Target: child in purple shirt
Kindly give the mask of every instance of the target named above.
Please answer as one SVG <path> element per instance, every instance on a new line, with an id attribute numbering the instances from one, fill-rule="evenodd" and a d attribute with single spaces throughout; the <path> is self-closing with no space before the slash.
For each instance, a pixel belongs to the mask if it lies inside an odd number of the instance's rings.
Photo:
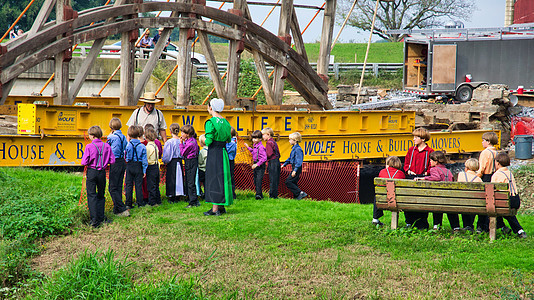
<path id="1" fill-rule="evenodd" d="M 88 135 L 92 142 L 86 146 L 82 158 L 81 164 L 87 166 L 86 183 L 88 207 L 89 209 L 91 226 L 97 228 L 105 221 L 105 217 L 104 213 L 105 209 L 106 168 L 110 164 L 115 163 L 115 157 L 109 144 L 103 143 L 101 139 L 103 132 L 99 126 L 91 126 L 88 131 Z"/>
<path id="2" fill-rule="evenodd" d="M 262 182 L 266 167 L 267 156 L 266 149 L 262 143 L 262 132 L 259 130 L 255 130 L 251 135 L 253 143 L 254 148 L 250 148 L 247 143 L 245 144 L 248 149 L 252 154 L 253 158 L 253 165 L 252 165 L 256 194 L 255 198 L 258 200 L 263 199 L 262 188 Z"/>
<path id="3" fill-rule="evenodd" d="M 196 191 L 196 174 L 198 166 L 198 159 L 199 147 L 197 143 L 195 130 L 192 125 L 187 124 L 181 127 L 180 137 L 180 141 L 181 141 L 179 146 L 181 155 L 184 160 L 185 181 L 186 189 L 186 194 L 189 199 L 189 204 L 186 208 L 196 207 L 200 205 Z"/>
<path id="4" fill-rule="evenodd" d="M 435 151 L 430 154 L 430 164 L 429 175 L 424 177 L 419 177 L 413 178 L 416 180 L 441 181 L 454 181 L 453 175 L 450 170 L 445 167 L 446 159 L 444 152 L 440 151 Z M 460 231 L 459 219 L 458 214 L 447 213 L 450 225 L 454 232 Z M 439 213 L 433 212 L 433 216 L 434 230 L 439 230 L 442 226 L 443 213 Z"/>

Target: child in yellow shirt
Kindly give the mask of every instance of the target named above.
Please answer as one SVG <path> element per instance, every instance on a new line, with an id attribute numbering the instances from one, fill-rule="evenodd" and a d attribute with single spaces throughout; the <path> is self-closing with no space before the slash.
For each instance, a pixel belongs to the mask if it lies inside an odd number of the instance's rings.
<path id="1" fill-rule="evenodd" d="M 511 207 L 516 209 L 520 207 L 520 199 L 518 193 L 517 188 L 514 177 L 511 171 L 507 168 L 510 164 L 510 158 L 505 152 L 501 152 L 496 155 L 495 160 L 495 165 L 497 170 L 491 178 L 491 182 L 500 183 L 509 183 L 510 194 L 509 199 L 510 199 Z M 526 238 L 527 236 L 521 225 L 519 223 L 516 216 L 508 216 L 504 217 L 508 222 L 513 232 L 517 234 L 519 238 Z M 497 228 L 501 228 L 504 234 L 506 232 L 504 224 L 502 217 L 497 217 Z"/>
<path id="2" fill-rule="evenodd" d="M 482 182 L 482 178 L 478 177 L 476 172 L 479 170 L 479 161 L 474 158 L 469 158 L 465 163 L 465 171 L 458 174 L 457 182 Z M 462 214 L 463 230 L 468 231 L 474 234 L 474 221 L 475 215 L 471 214 Z"/>

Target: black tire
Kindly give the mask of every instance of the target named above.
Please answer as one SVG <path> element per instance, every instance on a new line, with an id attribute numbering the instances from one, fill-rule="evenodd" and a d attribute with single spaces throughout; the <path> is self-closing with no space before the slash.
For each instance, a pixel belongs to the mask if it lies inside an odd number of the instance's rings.
<path id="1" fill-rule="evenodd" d="M 200 64 L 200 61 L 199 60 L 195 58 L 191 58 L 191 63 L 194 64 Z"/>
<path id="2" fill-rule="evenodd" d="M 456 92 L 455 99 L 461 102 L 467 102 L 471 100 L 473 95 L 473 90 L 470 86 L 466 85 L 462 85 L 464 86 L 459 87 Z"/>

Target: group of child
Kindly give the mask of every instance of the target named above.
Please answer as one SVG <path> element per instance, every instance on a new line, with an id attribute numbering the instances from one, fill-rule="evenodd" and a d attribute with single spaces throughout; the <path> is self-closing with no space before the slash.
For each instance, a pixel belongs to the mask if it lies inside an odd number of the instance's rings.
<path id="1" fill-rule="evenodd" d="M 388 178 L 439 181 L 454 181 L 453 173 L 445 167 L 446 160 L 445 153 L 441 151 L 435 151 L 425 143 L 430 139 L 430 133 L 424 128 L 418 128 L 413 131 L 414 146 L 410 147 L 406 155 L 403 167 L 399 157 L 391 156 L 386 159 L 386 167 L 378 173 L 380 178 Z M 510 199 L 512 208 L 519 208 L 520 202 L 514 177 L 511 171 L 507 168 L 510 164 L 510 158 L 505 152 L 497 152 L 495 147 L 498 143 L 498 136 L 493 131 L 482 134 L 482 145 L 485 149 L 481 153 L 479 159 L 472 158 L 465 161 L 465 171 L 458 174 L 457 182 L 484 182 L 509 183 L 510 189 Z M 428 212 L 405 212 L 406 226 L 421 229 L 429 229 Z M 521 238 L 526 238 L 526 234 L 515 216 L 504 217 L 512 228 L 506 227 L 502 217 L 497 217 L 497 226 L 505 235 L 512 231 Z M 489 232 L 489 219 L 487 215 L 478 215 L 477 226 L 477 233 Z M 467 214 L 462 214 L 463 229 L 470 232 L 474 232 L 474 225 L 475 215 Z M 450 225 L 454 232 L 461 231 L 460 222 L 458 214 L 447 213 Z M 433 230 L 439 230 L 442 226 L 443 213 L 433 212 Z M 383 214 L 382 210 L 377 209 L 375 202 L 373 213 L 373 225 L 384 225 L 379 219 Z"/>
<path id="2" fill-rule="evenodd" d="M 179 126 L 176 122 L 170 126 L 172 137 L 165 144 L 163 149 L 153 126 L 130 126 L 127 133 L 130 141 L 121 132 L 122 125 L 120 119 L 114 117 L 109 124 L 112 133 L 107 138 L 107 144 L 100 141 L 103 133 L 99 126 L 93 126 L 87 130 L 91 143 L 86 146 L 82 159 L 82 165 L 87 166 L 87 177 L 86 181 L 88 204 L 92 226 L 97 227 L 107 220 L 104 214 L 105 201 L 104 194 L 106 182 L 105 167 L 110 166 L 109 192 L 114 205 L 113 212 L 119 216 L 129 216 L 129 211 L 133 206 L 133 192 L 134 186 L 136 191 L 136 202 L 138 206 L 150 205 L 155 206 L 162 203 L 159 188 L 160 173 L 159 158 L 167 166 L 166 179 L 166 195 L 170 203 L 177 202 L 180 197 L 188 197 L 188 208 L 199 206 L 199 197 L 204 197 L 201 187 L 205 178 L 207 151 L 204 134 L 199 137 L 199 148 L 195 129 L 190 125 Z M 289 157 L 280 167 L 280 153 L 271 128 L 266 128 L 261 131 L 257 130 L 252 133 L 253 148 L 245 144 L 252 155 L 253 162 L 252 166 L 257 200 L 263 199 L 262 182 L 266 169 L 268 169 L 270 186 L 269 198 L 277 198 L 281 168 L 290 164 L 292 169 L 285 182 L 295 199 L 302 199 L 309 196 L 298 187 L 304 155 L 299 143 L 303 139 L 298 131 L 289 135 L 289 143 L 293 146 Z M 439 181 L 454 181 L 453 173 L 445 167 L 446 159 L 444 151 L 433 151 L 426 143 L 430 138 L 430 133 L 425 128 L 418 128 L 413 131 L 414 146 L 410 147 L 406 155 L 404 167 L 398 157 L 392 155 L 386 159 L 386 167 L 378 173 L 380 178 L 388 178 Z M 457 180 L 461 182 L 485 182 L 510 183 L 510 198 L 513 208 L 519 208 L 520 202 L 514 177 L 509 169 L 510 159 L 506 153 L 497 151 L 495 146 L 498 142 L 498 136 L 492 132 L 482 134 L 482 144 L 485 149 L 480 154 L 480 160 L 472 158 L 465 162 L 465 171 L 458 174 Z M 429 229 L 428 212 L 405 212 L 406 226 L 421 229 Z M 526 234 L 515 216 L 504 217 L 508 222 L 511 228 L 506 227 L 502 217 L 497 218 L 497 227 L 504 233 L 514 232 L 521 238 L 525 238 Z M 226 146 L 230 162 L 230 170 L 232 177 L 232 192 L 235 199 L 234 162 L 237 150 L 237 132 L 232 128 L 232 139 Z M 476 232 L 489 232 L 489 219 L 487 215 L 478 215 Z M 463 230 L 474 232 L 475 215 L 462 214 Z M 446 213 L 453 231 L 460 231 L 460 220 L 458 214 Z M 439 230 L 442 226 L 443 213 L 433 212 L 433 230 Z M 379 219 L 384 213 L 374 205 L 373 214 L 373 225 L 384 225 Z M 126 202 L 122 202 L 122 190 L 124 174 Z M 266 147 L 261 142 L 266 141 Z"/>
<path id="3" fill-rule="evenodd" d="M 166 195 L 170 203 L 178 202 L 180 198 L 188 197 L 188 208 L 200 206 L 199 197 L 205 198 L 201 187 L 205 181 L 207 153 L 206 138 L 202 134 L 198 139 L 201 147 L 198 146 L 196 133 L 192 125 L 185 125 L 181 127 L 174 122 L 169 128 L 172 136 L 163 147 L 153 126 L 148 123 L 145 127 L 133 125 L 128 128 L 129 141 L 121 131 L 122 124 L 119 118 L 112 118 L 109 124 L 111 130 L 106 143 L 102 142 L 103 131 L 99 126 L 92 126 L 87 132 L 92 142 L 86 146 L 82 159 L 82 165 L 87 166 L 87 197 L 92 227 L 97 227 L 108 221 L 104 214 L 105 200 L 104 195 L 106 180 L 105 168 L 110 165 L 109 190 L 113 203 L 113 213 L 118 216 L 130 216 L 129 209 L 133 208 L 133 191 L 135 187 L 136 203 L 139 207 L 147 205 L 156 206 L 162 203 L 159 187 L 160 175 L 159 158 L 166 166 Z M 266 128 L 262 131 L 257 130 L 252 133 L 253 148 L 248 147 L 253 157 L 254 182 L 256 187 L 256 199 L 262 199 L 262 180 L 267 167 L 269 171 L 270 189 L 269 196 L 277 199 L 280 173 L 280 154 L 277 143 L 273 139 L 274 133 L 271 128 Z M 282 167 L 291 164 L 293 170 L 286 180 L 286 184 L 297 200 L 308 196 L 297 187 L 303 160 L 303 152 L 298 143 L 302 141 L 301 135 L 296 132 L 289 135 L 289 141 L 292 146 L 291 154 Z M 231 132 L 232 140 L 226 145 L 232 178 L 232 192 L 235 200 L 234 162 L 237 150 L 237 132 L 232 128 Z M 126 201 L 122 202 L 122 192 L 123 182 Z M 262 140 L 266 140 L 266 147 L 262 145 Z"/>

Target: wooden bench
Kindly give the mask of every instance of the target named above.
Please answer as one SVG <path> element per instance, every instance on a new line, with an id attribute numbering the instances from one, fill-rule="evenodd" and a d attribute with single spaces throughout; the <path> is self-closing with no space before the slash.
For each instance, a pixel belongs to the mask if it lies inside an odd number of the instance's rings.
<path id="1" fill-rule="evenodd" d="M 490 240 L 494 240 L 496 235 L 496 217 L 516 215 L 517 209 L 510 209 L 509 194 L 509 188 L 507 183 L 438 182 L 426 181 L 418 181 L 402 179 L 395 179 L 375 178 L 376 205 L 380 209 L 392 211 L 391 229 L 397 229 L 398 225 L 399 211 L 462 213 L 489 215 Z"/>

